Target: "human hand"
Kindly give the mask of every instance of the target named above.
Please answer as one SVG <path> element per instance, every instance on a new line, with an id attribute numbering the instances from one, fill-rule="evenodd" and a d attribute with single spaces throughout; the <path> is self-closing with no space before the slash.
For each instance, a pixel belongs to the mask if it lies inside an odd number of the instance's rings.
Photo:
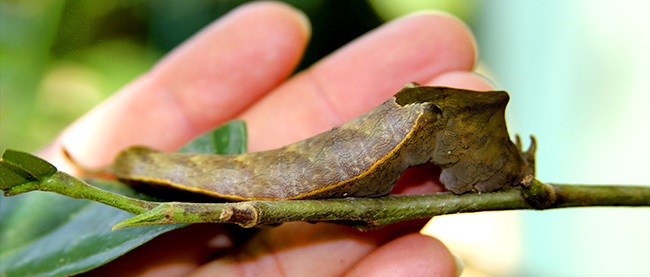
<path id="1" fill-rule="evenodd" d="M 309 36 L 309 26 L 304 16 L 282 3 L 255 3 L 240 7 L 208 27 L 169 54 L 150 71 L 127 86 L 65 130 L 55 142 L 43 151 L 43 155 L 64 171 L 75 172 L 60 153 L 63 146 L 82 164 L 93 167 L 109 164 L 118 152 L 130 145 L 141 144 L 164 150 L 175 150 L 191 139 L 233 118 L 246 120 L 249 131 L 249 151 L 257 151 L 275 148 L 309 137 L 339 125 L 378 105 L 409 82 L 484 90 L 490 90 L 489 82 L 471 72 L 475 63 L 475 48 L 470 31 L 456 20 L 441 14 L 425 13 L 396 20 L 356 40 L 297 75 L 288 77 L 299 61 Z M 240 245 L 224 225 L 198 224 L 165 234 L 92 273 L 179 275 L 254 275 L 262 272 L 266 275 L 366 275 L 453 276 L 456 271 L 453 257 L 440 241 L 417 233 L 425 221 L 409 221 L 368 232 L 361 232 L 345 226 L 327 223 L 287 223 L 262 230 Z M 429 193 L 441 190 L 433 176 L 421 174 L 416 170 L 407 171 L 393 193 Z"/>

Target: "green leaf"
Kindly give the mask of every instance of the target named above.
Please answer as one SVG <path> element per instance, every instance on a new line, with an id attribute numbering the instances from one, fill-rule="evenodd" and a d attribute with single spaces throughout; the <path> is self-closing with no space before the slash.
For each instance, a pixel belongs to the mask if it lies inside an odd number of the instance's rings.
<path id="1" fill-rule="evenodd" d="M 106 263 L 165 232 L 182 227 L 185 225 L 165 225 L 140 227 L 111 231 L 112 226 L 134 215 L 93 201 L 75 199 L 51 193 L 37 191 L 11 197 L 0 197 L 0 276 L 59 276 L 81 273 Z M 0 181 L 3 191 L 8 184 L 19 185 L 23 182 L 31 182 L 54 174 L 46 162 L 29 154 L 7 149 L 0 164 Z M 210 152 L 237 154 L 245 151 L 246 139 L 245 125 L 241 122 L 227 124 L 194 140 L 185 148 L 195 152 L 206 149 Z M 87 180 L 92 185 L 131 197 L 149 200 L 153 198 L 142 194 L 119 182 L 106 180 Z"/>
<path id="2" fill-rule="evenodd" d="M 130 218 L 132 214 L 91 201 L 72 199 L 51 193 L 33 192 L 0 201 L 2 212 L 0 239 L 3 243 L 0 247 L 0 274 L 8 276 L 60 276 L 80 273 L 101 265 L 117 257 L 167 231 L 182 227 L 182 225 L 157 226 L 111 231 L 111 226 L 125 219 Z M 3 212 L 10 209 L 16 212 Z"/>
<path id="3" fill-rule="evenodd" d="M 0 165 L 0 189 L 5 190 L 10 188 L 14 186 L 30 182 L 34 180 L 33 176 L 32 176 L 27 172 L 9 163 L 2 162 Z"/>
<path id="4" fill-rule="evenodd" d="M 39 180 L 45 179 L 55 173 L 57 170 L 54 166 L 47 162 L 37 157 L 27 153 L 9 149 L 7 149 L 3 154 L 2 158 L 4 162 L 25 170 L 28 173 L 35 178 Z"/>
<path id="5" fill-rule="evenodd" d="M 242 120 L 233 120 L 210 133 L 207 133 L 195 139 L 180 149 L 179 152 L 207 153 L 222 154 L 232 154 L 245 153 L 247 149 L 246 144 L 246 140 L 247 134 L 245 122 Z"/>
<path id="6" fill-rule="evenodd" d="M 7 149 L 2 156 L 2 163 L 0 163 L 0 189 L 5 190 L 17 185 L 38 180 L 43 180 L 55 173 L 57 170 L 53 165 L 33 155 L 15 150 Z"/>

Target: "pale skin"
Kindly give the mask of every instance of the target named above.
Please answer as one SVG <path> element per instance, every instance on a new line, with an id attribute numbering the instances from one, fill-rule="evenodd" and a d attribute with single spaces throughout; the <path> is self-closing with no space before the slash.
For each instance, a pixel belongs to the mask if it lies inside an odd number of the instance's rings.
<path id="1" fill-rule="evenodd" d="M 299 61 L 310 36 L 309 24 L 300 12 L 280 3 L 256 3 L 242 6 L 207 27 L 161 60 L 156 66 L 70 126 L 40 154 L 62 170 L 74 173 L 74 168 L 60 153 L 64 146 L 79 163 L 92 167 L 108 165 L 119 151 L 131 145 L 145 145 L 172 152 L 196 136 L 234 118 L 246 120 L 249 131 L 249 151 L 273 149 L 314 135 L 344 123 L 383 102 L 408 82 L 480 90 L 492 90 L 489 82 L 472 72 L 476 61 L 476 51 L 471 32 L 459 21 L 443 14 L 425 13 L 394 20 L 350 43 L 303 72 L 289 76 Z M 369 232 L 362 232 L 336 224 L 285 223 L 277 227 L 264 229 L 243 242 L 232 242 L 230 230 L 216 224 L 199 224 L 165 234 L 94 272 L 99 275 L 123 272 L 137 275 L 176 276 L 252 275 L 262 272 L 267 276 L 378 276 L 456 276 L 456 264 L 448 249 L 439 240 L 417 233 L 426 221 L 410 221 Z M 442 190 L 436 177 L 424 174 L 416 168 L 406 172 L 392 193 L 430 193 Z"/>

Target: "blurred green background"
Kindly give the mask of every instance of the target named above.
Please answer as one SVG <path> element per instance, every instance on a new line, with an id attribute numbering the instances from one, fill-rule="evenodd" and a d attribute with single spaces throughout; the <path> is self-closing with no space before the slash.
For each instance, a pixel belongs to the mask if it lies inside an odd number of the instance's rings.
<path id="1" fill-rule="evenodd" d="M 646 14 L 650 6 L 643 1 L 583 0 L 526 1 L 508 0 L 480 1 L 461 0 L 397 1 L 384 0 L 360 1 L 295 0 L 287 2 L 307 13 L 313 25 L 313 36 L 301 67 L 305 67 L 349 41 L 388 20 L 413 11 L 428 9 L 443 10 L 463 19 L 476 34 L 481 60 L 479 70 L 493 79 L 499 89 L 506 89 L 513 95 L 507 114 L 511 133 L 534 134 L 539 138 L 538 176 L 542 181 L 568 183 L 650 184 L 647 159 L 650 155 L 650 108 L 650 67 L 650 19 Z M 0 0 L 0 147 L 36 151 L 50 141 L 68 124 L 148 69 L 161 57 L 200 29 L 243 2 L 232 0 L 160 1 Z M 464 276 L 650 276 L 650 269 L 645 265 L 650 247 L 650 212 L 646 209 L 591 208 L 543 212 L 504 213 L 508 220 L 469 221 L 451 228 L 466 243 L 472 237 L 487 236 L 466 248 L 454 250 L 465 259 L 468 269 Z M 445 241 L 454 249 L 453 237 Z M 502 227 L 494 222 L 508 222 Z M 482 247 L 489 240 L 493 246 Z"/>

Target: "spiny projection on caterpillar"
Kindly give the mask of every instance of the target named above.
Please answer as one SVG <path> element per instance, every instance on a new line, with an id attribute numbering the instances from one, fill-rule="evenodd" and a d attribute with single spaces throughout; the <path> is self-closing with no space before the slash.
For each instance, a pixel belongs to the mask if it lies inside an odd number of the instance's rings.
<path id="1" fill-rule="evenodd" d="M 448 190 L 458 194 L 468 192 L 487 192 L 519 184 L 522 178 L 534 174 L 535 141 L 533 136 L 530 148 L 523 153 L 517 136 L 517 145 L 511 141 L 507 130 L 504 114 L 510 96 L 504 91 L 481 92 L 442 87 L 427 87 L 411 83 L 379 106 L 345 124 L 305 140 L 273 150 L 236 155 L 221 155 L 178 153 L 164 153 L 142 146 L 129 147 L 117 156 L 112 169 L 117 178 L 127 182 L 169 187 L 235 201 L 262 199 L 267 200 L 331 198 L 344 197 L 376 197 L 388 194 L 401 174 L 409 167 L 429 162 L 442 167 L 440 180 Z"/>

